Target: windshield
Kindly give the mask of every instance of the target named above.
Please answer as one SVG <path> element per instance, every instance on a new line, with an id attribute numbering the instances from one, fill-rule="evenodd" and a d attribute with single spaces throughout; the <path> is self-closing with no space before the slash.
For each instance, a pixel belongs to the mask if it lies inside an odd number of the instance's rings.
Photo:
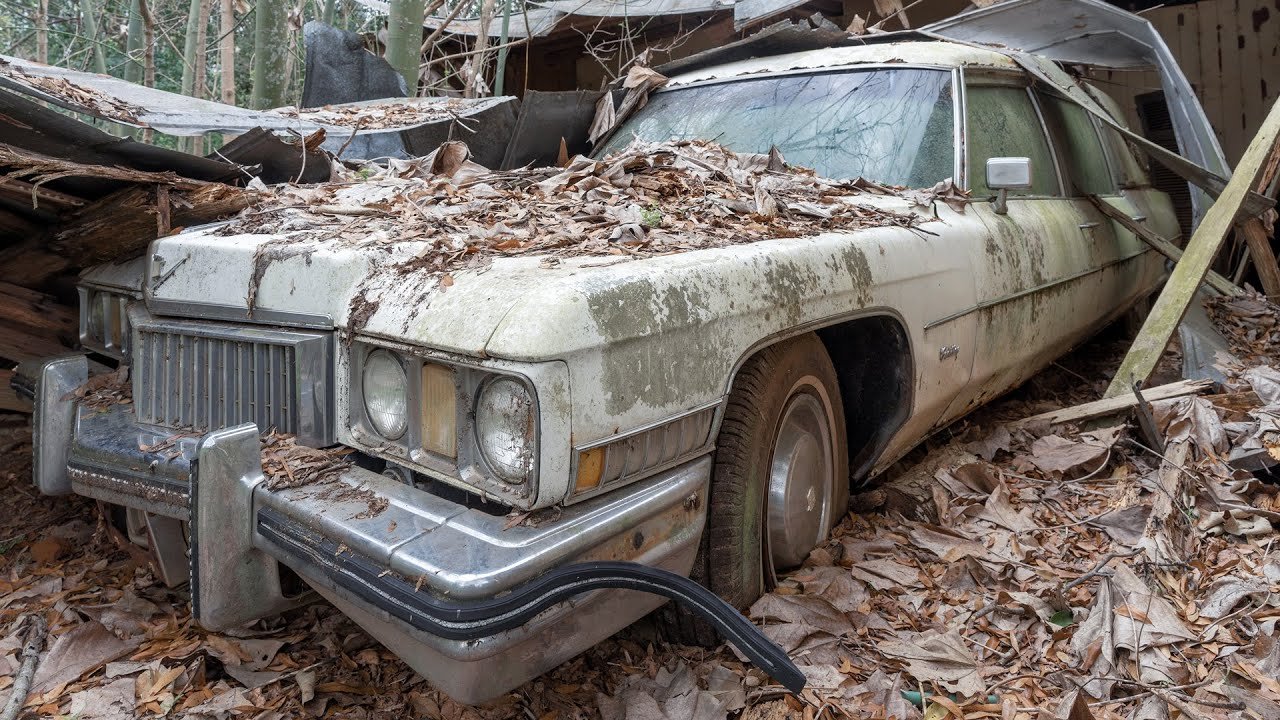
<path id="1" fill-rule="evenodd" d="M 605 153 L 621 149 L 637 137 L 647 141 L 710 139 L 738 152 L 766 152 L 775 145 L 789 164 L 814 168 L 820 175 L 840 179 L 862 178 L 894 185 L 930 187 L 954 174 L 953 107 L 951 73 L 942 69 L 881 69 L 748 79 L 673 89 L 651 95 L 646 106 L 622 125 L 605 146 Z"/>

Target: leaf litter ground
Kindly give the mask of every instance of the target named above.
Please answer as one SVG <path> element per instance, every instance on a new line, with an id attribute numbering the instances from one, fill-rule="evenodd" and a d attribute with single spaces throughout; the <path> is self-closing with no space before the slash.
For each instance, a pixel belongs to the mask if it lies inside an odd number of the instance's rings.
<path id="1" fill-rule="evenodd" d="M 51 628 L 28 707 L 44 716 L 242 718 L 406 716 L 455 719 L 542 718 L 946 718 L 1280 718 L 1280 549 L 1274 542 L 1280 507 L 1276 484 L 1238 467 L 1280 452 L 1280 373 L 1265 363 L 1276 356 L 1276 308 L 1248 298 L 1210 308 L 1246 364 L 1227 368 L 1231 379 L 1219 394 L 1160 401 L 1152 409 L 1160 437 L 1149 439 L 1121 418 L 1079 426 L 1015 425 L 1021 417 L 1098 398 L 1126 345 L 1115 337 L 1095 341 L 908 457 L 888 482 L 855 496 L 854 510 L 807 561 L 750 609 L 750 615 L 804 667 L 810 685 L 800 698 L 790 697 L 725 647 L 707 650 L 664 644 L 653 625 L 640 624 L 483 708 L 461 707 L 433 689 L 337 611 L 322 603 L 230 633 L 208 633 L 193 624 L 186 591 L 163 586 L 142 550 L 126 542 L 99 508 L 83 498 L 42 498 L 30 483 L 30 432 L 24 417 L 0 416 L 0 473 L 10 504 L 0 535 L 0 693 L 12 685 L 18 667 L 24 617 L 38 613 Z M 1162 373 L 1171 381 L 1177 354 L 1169 353 Z"/>

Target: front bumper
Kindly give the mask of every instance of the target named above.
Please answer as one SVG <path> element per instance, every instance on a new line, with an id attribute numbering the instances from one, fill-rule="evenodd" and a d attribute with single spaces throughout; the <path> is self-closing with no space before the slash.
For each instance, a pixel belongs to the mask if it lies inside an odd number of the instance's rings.
<path id="1" fill-rule="evenodd" d="M 190 576 L 195 617 L 206 628 L 223 631 L 296 606 L 307 599 L 289 593 L 281 582 L 283 563 L 443 691 L 464 703 L 486 701 L 560 664 L 635 621 L 665 602 L 651 590 L 597 589 L 541 606 L 533 617 L 494 634 L 468 632 L 468 621 L 441 624 L 429 611 L 501 602 L 501 597 L 560 567 L 594 561 L 628 561 L 686 576 L 691 569 L 704 523 L 711 459 L 705 457 L 619 491 L 572 506 L 543 524 L 507 527 L 508 519 L 463 506 L 368 470 L 352 468 L 334 482 L 270 492 L 262 474 L 258 431 L 252 424 L 196 436 L 139 426 L 127 404 L 100 411 L 78 408 L 70 396 L 87 374 L 82 357 L 49 360 L 39 369 L 36 396 L 37 485 L 49 495 L 73 492 L 158 516 L 190 522 Z M 581 587 L 639 587 L 643 584 L 587 584 Z"/>

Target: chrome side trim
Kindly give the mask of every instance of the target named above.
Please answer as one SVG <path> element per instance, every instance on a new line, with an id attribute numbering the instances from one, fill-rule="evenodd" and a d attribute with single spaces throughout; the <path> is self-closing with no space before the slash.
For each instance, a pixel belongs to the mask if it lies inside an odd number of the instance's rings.
<path id="1" fill-rule="evenodd" d="M 988 300 L 929 322 L 922 328 L 926 331 L 941 325 L 958 319 L 966 315 L 1019 299 L 1029 295 L 1041 292 L 1057 286 L 1069 283 L 1102 271 L 1110 267 L 1136 259 L 1156 251 L 1152 248 L 1147 248 L 1136 253 L 1113 260 L 1096 267 L 1087 269 L 1065 277 L 1008 295 Z"/>
<path id="2" fill-rule="evenodd" d="M 80 466 L 73 466 L 66 469 L 73 489 L 78 495 L 179 520 L 187 520 L 189 516 L 188 497 L 185 490 L 143 478 L 108 472 Z"/>
<path id="3" fill-rule="evenodd" d="M 237 306 L 195 303 L 153 298 L 148 298 L 147 307 L 155 314 L 202 320 L 213 320 L 264 325 L 280 325 L 310 329 L 331 330 L 335 327 L 333 319 L 327 315 L 308 314 L 276 310 L 255 308 L 251 316 L 246 308 Z"/>

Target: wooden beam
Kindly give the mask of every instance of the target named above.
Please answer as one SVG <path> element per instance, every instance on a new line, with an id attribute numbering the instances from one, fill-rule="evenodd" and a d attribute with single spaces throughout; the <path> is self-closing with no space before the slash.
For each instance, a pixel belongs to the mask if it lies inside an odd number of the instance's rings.
<path id="1" fill-rule="evenodd" d="M 1239 229 L 1246 242 L 1251 260 L 1258 273 L 1263 290 L 1266 295 L 1273 298 L 1280 297 L 1280 267 L 1271 245 L 1269 235 L 1261 218 L 1254 216 L 1243 222 Z M 1280 142 L 1274 146 L 1260 175 L 1257 185 L 1257 193 L 1266 194 L 1280 166 Z"/>
<path id="2" fill-rule="evenodd" d="M 1183 251 L 1172 243 L 1136 221 L 1123 211 L 1107 203 L 1096 195 L 1088 195 L 1089 200 L 1103 213 L 1120 224 L 1150 246 L 1175 263 L 1181 259 Z M 1243 290 L 1228 279 L 1213 270 L 1209 270 L 1206 277 L 1206 283 L 1215 290 L 1224 295 L 1243 295 Z"/>
<path id="3" fill-rule="evenodd" d="M 1257 134 L 1250 143 L 1224 191 L 1208 210 L 1190 239 L 1181 259 L 1175 267 L 1106 392 L 1104 397 L 1114 397 L 1131 392 L 1133 382 L 1149 378 L 1181 320 L 1234 222 L 1235 217 L 1246 197 L 1252 192 L 1280 136 L 1280 101 L 1272 107 Z"/>
<path id="4" fill-rule="evenodd" d="M 1107 416 L 1127 411 L 1138 404 L 1137 397 L 1131 392 L 1126 395 L 1108 398 L 1038 414 L 1024 418 L 1012 424 L 1016 427 L 1023 427 L 1039 423 L 1054 425 L 1070 422 L 1079 422 Z M 1170 399 L 1203 392 L 1213 388 L 1215 382 L 1207 380 L 1185 380 L 1142 390 L 1143 399 L 1149 402 Z"/>
<path id="5" fill-rule="evenodd" d="M 10 381 L 14 374 L 14 370 L 0 370 L 0 412 L 15 412 L 28 413 L 32 412 L 32 404 L 24 398 L 19 397 L 10 385 Z"/>

